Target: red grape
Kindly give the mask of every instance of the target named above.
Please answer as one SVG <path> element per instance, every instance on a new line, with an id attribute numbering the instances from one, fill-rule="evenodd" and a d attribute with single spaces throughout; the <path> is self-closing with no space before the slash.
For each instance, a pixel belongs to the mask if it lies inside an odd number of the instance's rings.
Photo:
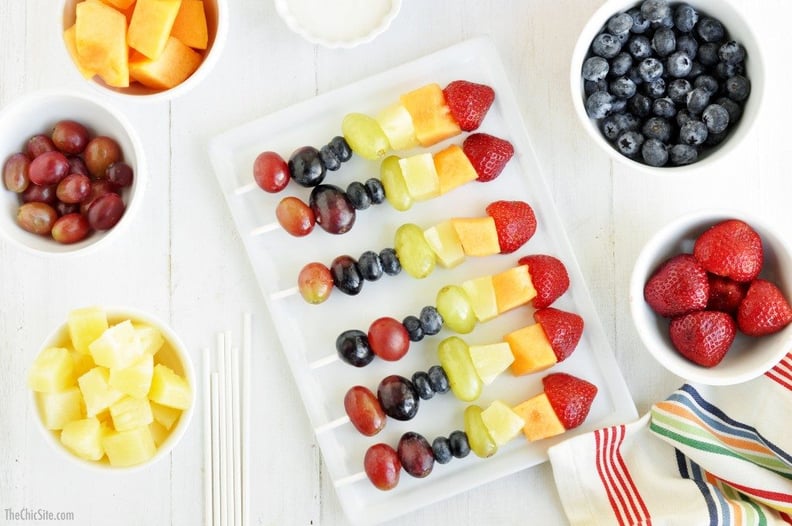
<path id="1" fill-rule="evenodd" d="M 45 185 L 45 186 L 34 184 L 30 184 L 21 195 L 22 203 L 36 202 L 40 202 L 52 205 L 54 206 L 57 202 L 56 189 L 56 185 Z"/>
<path id="2" fill-rule="evenodd" d="M 89 134 L 87 129 L 81 124 L 72 120 L 63 120 L 56 123 L 53 129 L 51 137 L 53 144 L 62 152 L 70 154 L 74 154 L 81 153 L 85 148 L 89 139 Z"/>
<path id="3" fill-rule="evenodd" d="M 397 452 L 389 444 L 379 443 L 371 446 L 366 452 L 364 459 L 364 469 L 367 476 L 374 486 L 381 490 L 390 490 L 398 485 L 401 467 Z"/>
<path id="4" fill-rule="evenodd" d="M 133 181 L 133 171 L 130 165 L 122 161 L 118 161 L 109 165 L 106 171 L 106 176 L 109 181 L 120 187 L 127 187 L 131 185 Z"/>
<path id="5" fill-rule="evenodd" d="M 15 153 L 8 158 L 3 168 L 3 178 L 6 188 L 11 191 L 17 193 L 21 193 L 27 188 L 30 183 L 29 174 L 30 160 L 24 153 Z"/>
<path id="6" fill-rule="evenodd" d="M 29 139 L 26 145 L 26 153 L 29 158 L 33 159 L 44 153 L 57 150 L 57 149 L 49 136 L 42 134 L 37 134 Z"/>
<path id="7" fill-rule="evenodd" d="M 259 154 L 254 161 L 253 170 L 254 179 L 260 188 L 269 193 L 276 193 L 281 191 L 287 186 L 290 179 L 289 171 L 287 163 L 278 153 L 267 151 Z"/>
<path id="8" fill-rule="evenodd" d="M 290 196 L 281 200 L 276 207 L 276 218 L 285 231 L 294 236 L 301 237 L 308 234 L 313 230 L 316 220 L 313 210 L 297 197 Z"/>
<path id="9" fill-rule="evenodd" d="M 76 203 L 65 203 L 59 200 L 54 206 L 59 216 L 59 217 L 70 214 L 75 213 L 80 213 L 80 205 Z"/>
<path id="10" fill-rule="evenodd" d="M 73 204 L 81 202 L 88 198 L 91 192 L 91 181 L 89 177 L 81 174 L 69 174 L 57 184 L 56 195 L 61 202 L 68 204 Z"/>
<path id="11" fill-rule="evenodd" d="M 113 163 L 121 160 L 121 149 L 117 142 L 113 139 L 106 136 L 97 136 L 90 140 L 86 146 L 83 154 L 83 158 L 88 169 L 91 175 L 96 178 L 101 178 L 105 177 L 107 168 Z"/>
<path id="12" fill-rule="evenodd" d="M 111 182 L 105 179 L 95 180 L 91 182 L 91 191 L 89 196 L 81 202 L 81 213 L 86 214 L 91 205 L 100 197 L 108 193 L 114 193 L 118 194 L 118 188 Z"/>
<path id="13" fill-rule="evenodd" d="M 85 216 L 79 213 L 71 213 L 62 216 L 56 220 L 52 227 L 51 234 L 54 239 L 59 242 L 65 244 L 75 243 L 84 239 L 90 233 L 90 226 Z"/>
<path id="14" fill-rule="evenodd" d="M 372 350 L 379 357 L 387 361 L 395 361 L 400 359 L 407 353 L 410 343 L 409 335 L 403 324 L 399 321 L 390 317 L 383 317 L 374 321 L 369 328 L 368 335 L 368 340 Z"/>
<path id="15" fill-rule="evenodd" d="M 70 168 L 70 173 L 77 173 L 82 174 L 88 176 L 90 174 L 86 165 L 84 161 L 80 156 L 76 155 L 72 155 L 68 157 Z"/>
<path id="16" fill-rule="evenodd" d="M 397 420 L 404 421 L 411 420 L 418 412 L 420 399 L 417 391 L 411 381 L 401 376 L 393 374 L 382 379 L 378 387 L 377 394 L 378 400 L 385 414 Z"/>
<path id="17" fill-rule="evenodd" d="M 432 471 L 434 463 L 434 457 L 431 446 L 424 436 L 414 432 L 407 432 L 402 435 L 397 446 L 397 453 L 402 466 L 407 473 L 414 477 L 421 478 L 428 476 Z"/>
<path id="18" fill-rule="evenodd" d="M 329 269 L 324 264 L 317 262 L 312 262 L 303 267 L 298 276 L 298 290 L 305 301 L 312 304 L 316 304 L 324 302 L 332 292 L 333 286 L 333 279 Z"/>
<path id="19" fill-rule="evenodd" d="M 70 168 L 68 160 L 62 153 L 55 151 L 43 153 L 35 158 L 31 163 L 29 169 L 29 177 L 31 182 L 41 185 L 51 185 L 59 183 L 69 172 Z"/>
<path id="20" fill-rule="evenodd" d="M 88 222 L 93 229 L 101 231 L 108 230 L 117 224 L 123 215 L 125 209 L 125 205 L 121 197 L 117 194 L 110 192 L 95 199 L 88 209 L 87 214 L 87 218 Z"/>
<path id="21" fill-rule="evenodd" d="M 367 388 L 363 386 L 357 385 L 349 389 L 344 398 L 344 405 L 346 413 L 354 427 L 362 434 L 366 436 L 373 436 L 380 432 L 384 427 L 386 423 L 386 416 L 375 395 Z"/>
<path id="22" fill-rule="evenodd" d="M 350 230 L 354 224 L 356 216 L 355 209 L 342 189 L 334 185 L 320 184 L 313 189 L 310 195 L 309 203 L 315 214 L 317 224 L 330 234 L 343 234 Z"/>
<path id="23" fill-rule="evenodd" d="M 53 207 L 45 203 L 37 202 L 31 202 L 20 205 L 17 214 L 17 223 L 25 230 L 32 233 L 44 235 L 50 233 L 54 224 L 57 219 L 57 213 Z"/>

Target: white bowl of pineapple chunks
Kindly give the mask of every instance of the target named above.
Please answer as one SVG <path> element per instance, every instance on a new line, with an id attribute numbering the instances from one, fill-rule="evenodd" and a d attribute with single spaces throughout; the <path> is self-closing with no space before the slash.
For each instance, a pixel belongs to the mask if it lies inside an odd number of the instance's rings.
<path id="1" fill-rule="evenodd" d="M 183 343 L 167 325 L 151 315 L 133 309 L 85 307 L 70 311 L 67 320 L 47 337 L 28 371 L 28 384 L 32 391 L 34 407 L 45 438 L 49 443 L 83 465 L 105 469 L 126 470 L 141 468 L 167 456 L 183 435 L 190 422 L 194 407 L 194 374 L 190 358 Z"/>

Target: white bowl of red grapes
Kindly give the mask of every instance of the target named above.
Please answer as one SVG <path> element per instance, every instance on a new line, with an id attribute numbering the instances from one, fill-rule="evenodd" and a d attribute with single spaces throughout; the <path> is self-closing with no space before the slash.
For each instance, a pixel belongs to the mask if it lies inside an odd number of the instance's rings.
<path id="1" fill-rule="evenodd" d="M 698 0 L 687 3 L 664 0 L 610 0 L 593 15 L 580 36 L 574 51 L 571 69 L 572 98 L 576 110 L 589 134 L 614 158 L 636 168 L 647 170 L 663 168 L 663 172 L 686 172 L 721 158 L 738 145 L 751 127 L 760 105 L 764 80 L 763 63 L 758 45 L 744 17 L 728 2 L 720 0 Z"/>
<path id="2" fill-rule="evenodd" d="M 630 284 L 630 305 L 634 324 L 646 348 L 669 371 L 687 380 L 710 385 L 727 385 L 747 381 L 772 369 L 789 350 L 792 342 L 792 251 L 781 231 L 762 218 L 739 211 L 721 210 L 702 210 L 680 217 L 662 228 L 649 239 L 636 260 Z"/>
<path id="3" fill-rule="evenodd" d="M 12 102 L 0 112 L 0 155 L 3 181 L 2 196 L 4 208 L 0 218 L 0 230 L 7 240 L 18 246 L 40 254 L 74 254 L 103 245 L 131 222 L 136 208 L 140 205 L 145 176 L 142 148 L 132 128 L 122 115 L 94 99 L 77 93 L 44 91 L 22 97 Z"/>

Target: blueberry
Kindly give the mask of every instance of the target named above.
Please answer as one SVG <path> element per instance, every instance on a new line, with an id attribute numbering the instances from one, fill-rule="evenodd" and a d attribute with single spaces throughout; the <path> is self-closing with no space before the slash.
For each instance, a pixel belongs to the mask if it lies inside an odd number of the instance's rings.
<path id="1" fill-rule="evenodd" d="M 622 133 L 617 139 L 616 144 L 618 151 L 624 155 L 632 158 L 636 156 L 645 140 L 644 136 L 637 131 L 631 130 Z"/>
<path id="2" fill-rule="evenodd" d="M 588 115 L 594 119 L 599 119 L 603 118 L 610 113 L 612 109 L 613 97 L 610 93 L 603 91 L 598 91 L 591 94 L 586 100 L 585 104 Z"/>
<path id="3" fill-rule="evenodd" d="M 425 335 L 434 335 L 440 332 L 443 324 L 443 318 L 434 306 L 424 306 L 419 315 L 423 330 Z"/>
<path id="4" fill-rule="evenodd" d="M 692 64 L 691 70 L 688 76 L 689 79 L 694 79 L 705 72 L 703 67 L 701 63 L 694 60 Z"/>
<path id="5" fill-rule="evenodd" d="M 449 439 L 441 436 L 434 439 L 431 445 L 432 449 L 432 453 L 436 462 L 443 464 L 450 462 L 453 457 Z"/>
<path id="6" fill-rule="evenodd" d="M 687 54 L 690 58 L 696 57 L 698 52 L 699 46 L 698 42 L 692 35 L 684 34 L 677 37 L 677 51 L 683 52 Z"/>
<path id="7" fill-rule="evenodd" d="M 746 56 L 745 48 L 740 44 L 735 41 L 729 41 L 720 46 L 718 50 L 718 56 L 721 62 L 734 65 L 744 61 Z"/>
<path id="8" fill-rule="evenodd" d="M 434 396 L 435 392 L 432 388 L 428 373 L 421 371 L 417 371 L 412 375 L 411 380 L 419 396 L 423 400 L 429 400 Z"/>
<path id="9" fill-rule="evenodd" d="M 349 160 L 352 155 L 352 151 L 350 147 L 343 136 L 335 136 L 328 144 L 328 146 L 335 155 L 341 162 L 345 162 Z"/>
<path id="10" fill-rule="evenodd" d="M 680 127 L 689 121 L 695 118 L 686 108 L 683 108 L 678 110 L 676 117 L 676 121 L 678 126 Z"/>
<path id="11" fill-rule="evenodd" d="M 688 33 L 692 31 L 699 19 L 699 14 L 692 6 L 685 4 L 679 4 L 674 11 L 674 22 L 677 29 L 684 33 Z"/>
<path id="12" fill-rule="evenodd" d="M 627 13 L 632 17 L 632 25 L 630 31 L 635 34 L 641 34 L 645 32 L 649 27 L 650 23 L 643 15 L 639 7 L 628 10 Z"/>
<path id="13" fill-rule="evenodd" d="M 709 103 L 711 95 L 706 89 L 699 87 L 689 91 L 687 98 L 687 109 L 694 114 L 700 114 Z"/>
<path id="14" fill-rule="evenodd" d="M 697 161 L 698 157 L 698 151 L 695 147 L 685 144 L 676 144 L 670 148 L 670 152 L 669 158 L 672 165 L 678 166 L 691 164 Z"/>
<path id="15" fill-rule="evenodd" d="M 691 119 L 685 123 L 680 127 L 679 136 L 680 143 L 691 145 L 702 145 L 707 138 L 708 132 L 707 126 L 702 121 Z"/>
<path id="16" fill-rule="evenodd" d="M 629 79 L 624 77 L 620 77 L 610 82 L 610 93 L 618 98 L 627 99 L 636 94 L 636 86 L 634 82 Z"/>
<path id="17" fill-rule="evenodd" d="M 624 76 L 630 69 L 633 63 L 633 58 L 629 53 L 622 51 L 610 61 L 609 68 L 609 74 L 614 77 Z"/>
<path id="18" fill-rule="evenodd" d="M 718 133 L 709 133 L 705 142 L 705 146 L 712 147 L 719 145 L 728 135 L 728 130 Z"/>
<path id="19" fill-rule="evenodd" d="M 427 372 L 431 386 L 435 393 L 442 394 L 448 392 L 450 388 L 449 380 L 442 366 L 438 365 L 434 365 L 429 368 Z"/>
<path id="20" fill-rule="evenodd" d="M 643 59 L 649 57 L 651 54 L 651 42 L 646 36 L 638 35 L 630 39 L 627 44 L 627 49 L 632 56 L 637 59 Z"/>
<path id="21" fill-rule="evenodd" d="M 607 30 L 612 34 L 619 35 L 629 32 L 633 25 L 633 19 L 631 15 L 627 13 L 621 13 L 613 16 L 609 19 L 606 25 Z"/>
<path id="22" fill-rule="evenodd" d="M 634 130 L 638 128 L 638 119 L 630 113 L 618 113 L 612 114 L 602 120 L 601 126 L 602 132 L 605 137 L 612 141 L 616 140 L 624 131 L 630 130 Z"/>
<path id="23" fill-rule="evenodd" d="M 607 91 L 608 87 L 608 82 L 604 79 L 597 81 L 584 80 L 584 92 L 586 96 L 590 95 L 597 91 Z"/>
<path id="24" fill-rule="evenodd" d="M 615 98 L 612 103 L 611 113 L 622 113 L 626 111 L 627 105 L 627 99 L 619 98 Z"/>
<path id="25" fill-rule="evenodd" d="M 677 110 L 675 103 L 668 97 L 662 97 L 654 100 L 652 110 L 654 115 L 668 119 L 675 117 Z"/>
<path id="26" fill-rule="evenodd" d="M 651 22 L 651 26 L 656 29 L 660 29 L 663 28 L 668 29 L 672 29 L 674 26 L 673 16 L 670 14 L 658 21 Z"/>
<path id="27" fill-rule="evenodd" d="M 326 175 L 326 170 L 320 156 L 319 150 L 311 146 L 303 146 L 293 152 L 288 161 L 289 172 L 293 180 L 300 185 L 306 187 L 314 187 L 320 184 Z"/>
<path id="28" fill-rule="evenodd" d="M 423 340 L 424 334 L 420 320 L 415 316 L 409 315 L 402 320 L 402 324 L 405 328 L 411 341 L 416 342 Z"/>
<path id="29" fill-rule="evenodd" d="M 651 112 L 652 102 L 649 98 L 641 94 L 636 94 L 633 98 L 629 100 L 627 105 L 629 109 L 636 117 L 641 118 L 648 116 Z"/>
<path id="30" fill-rule="evenodd" d="M 692 68 L 693 63 L 689 56 L 685 52 L 677 51 L 670 55 L 667 60 L 667 71 L 670 76 L 680 78 L 688 76 Z"/>
<path id="31" fill-rule="evenodd" d="M 451 450 L 454 457 L 459 458 L 465 458 L 470 452 L 470 445 L 466 433 L 460 430 L 456 430 L 448 436 Z"/>
<path id="32" fill-rule="evenodd" d="M 660 57 L 665 57 L 671 54 L 676 48 L 676 37 L 673 30 L 666 28 L 661 28 L 656 30 L 652 38 L 652 47 Z"/>
<path id="33" fill-rule="evenodd" d="M 693 88 L 702 88 L 711 94 L 715 94 L 720 88 L 718 81 L 710 75 L 700 75 L 693 81 Z"/>
<path id="34" fill-rule="evenodd" d="M 692 89 L 692 85 L 687 79 L 677 78 L 668 83 L 666 92 L 673 102 L 680 104 L 685 104 L 687 99 L 687 95 Z"/>
<path id="35" fill-rule="evenodd" d="M 372 204 L 381 204 L 385 199 L 385 191 L 383 186 L 380 180 L 376 178 L 371 178 L 365 181 L 364 185 L 369 195 Z"/>
<path id="36" fill-rule="evenodd" d="M 591 46 L 591 49 L 594 54 L 606 58 L 613 58 L 621 51 L 622 43 L 614 36 L 608 33 L 602 33 L 596 36 Z"/>
<path id="37" fill-rule="evenodd" d="M 376 281 L 382 277 L 383 273 L 382 263 L 379 256 L 376 252 L 368 250 L 362 253 L 358 260 L 357 266 L 362 278 L 368 281 Z"/>
<path id="38" fill-rule="evenodd" d="M 371 204 L 371 199 L 363 183 L 354 180 L 346 189 L 346 194 L 353 206 L 357 210 L 363 210 L 368 208 Z"/>
<path id="39" fill-rule="evenodd" d="M 742 108 L 740 104 L 731 99 L 727 97 L 721 97 L 714 102 L 721 106 L 728 112 L 729 116 L 729 120 L 730 124 L 736 123 L 740 118 L 742 114 Z"/>
<path id="40" fill-rule="evenodd" d="M 719 20 L 709 17 L 702 17 L 696 26 L 696 32 L 703 41 L 710 43 L 714 43 L 721 42 L 725 35 L 725 30 L 723 25 Z"/>
<path id="41" fill-rule="evenodd" d="M 647 82 L 650 82 L 661 77 L 664 72 L 664 66 L 659 60 L 653 57 L 647 57 L 640 62 L 639 67 L 639 72 L 643 80 Z"/>
<path id="42" fill-rule="evenodd" d="M 711 104 L 706 107 L 702 114 L 702 120 L 710 133 L 720 133 L 724 131 L 728 128 L 729 120 L 729 113 L 724 107 L 717 104 Z"/>
<path id="43" fill-rule="evenodd" d="M 649 22 L 659 22 L 671 15 L 671 10 L 667 0 L 644 0 L 640 7 L 641 13 Z"/>
<path id="44" fill-rule="evenodd" d="M 745 71 L 744 63 L 730 64 L 724 62 L 720 62 L 716 65 L 715 72 L 717 77 L 724 80 L 739 75 L 743 75 Z"/>
<path id="45" fill-rule="evenodd" d="M 319 151 L 319 156 L 323 164 L 327 170 L 333 171 L 338 170 L 341 166 L 341 162 L 340 160 L 329 146 L 330 145 L 324 145 Z"/>
<path id="46" fill-rule="evenodd" d="M 605 79 L 609 71 L 609 64 L 607 60 L 598 56 L 591 56 L 584 61 L 582 68 L 582 76 L 584 80 L 597 81 Z"/>
<path id="47" fill-rule="evenodd" d="M 668 161 L 669 153 L 666 145 L 658 139 L 650 138 L 644 142 L 641 148 L 642 157 L 646 164 L 657 167 L 664 166 Z"/>
<path id="48" fill-rule="evenodd" d="M 342 332 L 336 339 L 336 349 L 339 356 L 343 361 L 356 367 L 362 367 L 370 363 L 375 356 L 369 345 L 367 335 L 362 331 L 353 329 Z"/>
<path id="49" fill-rule="evenodd" d="M 725 87 L 728 97 L 735 101 L 739 102 L 745 100 L 748 96 L 750 92 L 750 84 L 747 78 L 740 75 L 736 75 L 726 80 Z"/>
<path id="50" fill-rule="evenodd" d="M 638 86 L 644 82 L 640 74 L 639 69 L 637 65 L 633 65 L 629 70 L 625 76 L 631 80 Z"/>
<path id="51" fill-rule="evenodd" d="M 666 90 L 666 84 L 665 79 L 661 77 L 649 82 L 642 84 L 643 93 L 651 98 L 656 98 L 660 97 L 664 95 Z"/>
<path id="52" fill-rule="evenodd" d="M 699 46 L 697 58 L 702 65 L 707 66 L 713 66 L 719 62 L 718 51 L 719 47 L 717 43 L 705 43 Z"/>
<path id="53" fill-rule="evenodd" d="M 379 256 L 384 273 L 393 276 L 399 274 L 401 267 L 398 256 L 393 248 L 385 248 L 380 251 Z"/>
<path id="54" fill-rule="evenodd" d="M 661 117 L 651 117 L 646 120 L 641 130 L 644 136 L 648 139 L 656 139 L 662 142 L 666 142 L 670 139 L 672 130 L 669 120 Z"/>

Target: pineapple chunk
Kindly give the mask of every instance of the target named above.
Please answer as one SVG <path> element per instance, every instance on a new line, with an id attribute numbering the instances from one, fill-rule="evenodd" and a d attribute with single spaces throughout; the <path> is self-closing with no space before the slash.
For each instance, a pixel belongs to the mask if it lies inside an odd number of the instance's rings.
<path id="1" fill-rule="evenodd" d="M 500 400 L 495 400 L 490 406 L 481 413 L 482 420 L 492 438 L 499 447 L 512 439 L 520 433 L 526 423 L 521 416 Z"/>
<path id="2" fill-rule="evenodd" d="M 96 364 L 108 368 L 125 368 L 137 360 L 143 353 L 143 348 L 138 334 L 129 319 L 105 329 L 101 336 L 89 345 L 90 352 Z"/>
<path id="3" fill-rule="evenodd" d="M 429 228 L 424 231 L 424 237 L 436 255 L 439 264 L 446 268 L 452 268 L 463 262 L 465 258 L 465 254 L 460 240 L 450 220 L 447 220 Z"/>
<path id="4" fill-rule="evenodd" d="M 34 361 L 28 373 L 28 385 L 32 390 L 40 392 L 52 392 L 61 391 L 74 384 L 74 363 L 67 348 L 51 347 L 41 351 Z"/>
<path id="5" fill-rule="evenodd" d="M 69 422 L 83 418 L 83 412 L 82 397 L 80 391 L 75 385 L 62 391 L 47 393 L 38 393 L 39 407 L 43 424 L 48 429 L 54 430 L 61 429 Z"/>
<path id="6" fill-rule="evenodd" d="M 431 153 L 426 152 L 408 157 L 402 158 L 398 161 L 410 196 L 417 201 L 427 200 L 440 195 L 440 185 L 433 158 Z"/>
<path id="7" fill-rule="evenodd" d="M 157 423 L 161 424 L 165 429 L 170 430 L 177 421 L 181 414 L 181 410 L 158 404 L 155 402 L 150 402 L 150 404 L 154 419 Z"/>
<path id="8" fill-rule="evenodd" d="M 415 129 L 412 121 L 412 117 L 403 104 L 399 103 L 395 103 L 380 111 L 376 118 L 378 123 L 387 137 L 391 146 L 395 150 L 406 150 L 420 145 L 415 135 Z"/>
<path id="9" fill-rule="evenodd" d="M 106 314 L 102 309 L 94 307 L 88 307 L 73 310 L 69 313 L 67 323 L 72 344 L 77 352 L 89 354 L 89 345 L 95 340 L 100 337 L 105 330 L 109 327 Z"/>
<path id="10" fill-rule="evenodd" d="M 135 465 L 143 463 L 152 458 L 156 452 L 156 445 L 148 425 L 125 431 L 112 431 L 105 435 L 102 440 L 102 444 L 111 466 L 122 467 Z"/>
<path id="11" fill-rule="evenodd" d="M 497 303 L 497 299 L 491 275 L 488 275 L 464 281 L 461 286 L 468 296 L 472 305 L 476 317 L 480 322 L 484 322 L 494 318 L 499 314 Z"/>
<path id="12" fill-rule="evenodd" d="M 85 354 L 75 351 L 70 351 L 69 353 L 73 362 L 75 380 L 91 369 L 96 366 L 90 354 Z"/>
<path id="13" fill-rule="evenodd" d="M 163 425 L 156 421 L 153 421 L 149 426 L 150 431 L 155 444 L 159 448 L 168 437 L 170 432 Z"/>
<path id="14" fill-rule="evenodd" d="M 511 348 L 507 342 L 499 342 L 497 343 L 482 345 L 471 345 L 469 348 L 471 359 L 478 374 L 484 384 L 488 385 L 494 381 L 496 377 L 508 368 L 514 360 Z"/>
<path id="15" fill-rule="evenodd" d="M 126 396 L 110 406 L 110 414 L 112 418 L 113 425 L 116 431 L 127 431 L 142 426 L 146 426 L 154 421 L 149 401 L 148 399 L 140 399 Z"/>
<path id="16" fill-rule="evenodd" d="M 149 394 L 149 399 L 162 405 L 179 409 L 187 409 L 190 405 L 192 397 L 190 387 L 185 379 L 174 372 L 166 366 L 161 364 L 155 364 L 151 387 Z"/>
<path id="17" fill-rule="evenodd" d="M 91 417 L 97 415 L 109 407 L 124 396 L 122 392 L 114 388 L 109 385 L 109 371 L 103 367 L 97 366 L 78 378 L 79 389 L 85 401 L 87 416 Z"/>
<path id="18" fill-rule="evenodd" d="M 101 459 L 104 455 L 104 450 L 102 446 L 102 439 L 107 430 L 96 418 L 85 418 L 87 419 L 74 420 L 66 424 L 61 431 L 60 439 L 63 445 L 80 458 L 95 461 Z"/>
<path id="19" fill-rule="evenodd" d="M 152 355 L 146 353 L 137 361 L 128 367 L 121 369 L 110 369 L 109 374 L 109 385 L 125 394 L 135 398 L 141 399 L 146 397 L 150 388 L 153 375 L 154 364 Z"/>
<path id="20" fill-rule="evenodd" d="M 164 342 L 161 332 L 156 328 L 149 325 L 137 323 L 133 323 L 134 328 L 138 334 L 144 354 L 149 354 L 154 355 L 160 350 Z"/>

